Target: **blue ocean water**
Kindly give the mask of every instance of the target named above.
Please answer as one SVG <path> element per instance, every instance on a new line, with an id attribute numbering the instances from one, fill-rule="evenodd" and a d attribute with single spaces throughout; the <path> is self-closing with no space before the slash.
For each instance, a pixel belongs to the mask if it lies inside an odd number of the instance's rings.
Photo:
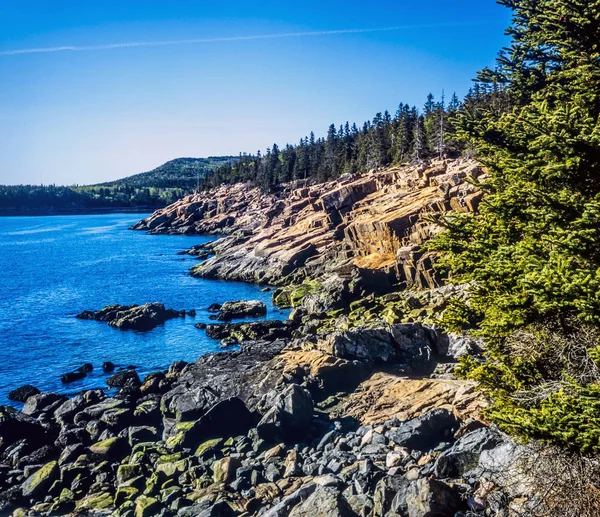
<path id="1" fill-rule="evenodd" d="M 153 236 L 127 228 L 147 214 L 104 214 L 92 215 L 33 217 L 0 217 L 0 404 L 8 404 L 7 392 L 28 382 L 45 391 L 73 394 L 85 388 L 107 387 L 101 366 L 104 361 L 111 361 L 118 366 L 136 365 L 140 376 L 166 367 L 175 360 L 193 361 L 203 354 L 220 350 L 219 343 L 206 337 L 205 332 L 195 328 L 194 323 L 210 321 L 206 309 L 211 303 L 242 299 L 259 299 L 268 304 L 268 318 L 281 319 L 288 315 L 272 307 L 270 293 L 250 284 L 197 279 L 189 276 L 189 269 L 198 262 L 196 258 L 176 255 L 179 251 L 215 238 L 207 236 Z M 149 332 L 120 331 L 100 322 L 79 320 L 74 317 L 83 310 L 95 310 L 110 304 L 142 304 L 148 302 L 162 302 L 167 308 L 197 310 L 197 317 L 172 320 Z M 89 362 L 94 365 L 94 370 L 86 379 L 67 385 L 61 384 L 60 375 Z"/>

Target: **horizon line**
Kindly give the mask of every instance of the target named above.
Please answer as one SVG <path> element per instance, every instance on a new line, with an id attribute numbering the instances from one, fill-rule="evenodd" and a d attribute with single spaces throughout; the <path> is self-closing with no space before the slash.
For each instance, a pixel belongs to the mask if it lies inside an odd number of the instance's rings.
<path id="1" fill-rule="evenodd" d="M 151 47 L 194 44 L 259 40 L 324 36 L 382 32 L 389 32 L 410 29 L 444 28 L 477 25 L 485 23 L 493 23 L 490 21 L 465 22 L 430 24 L 423 24 L 396 26 L 377 28 L 347 29 L 280 33 L 240 36 L 159 41 L 142 41 L 80 46 L 65 46 L 30 48 L 0 51 L 0 57 L 31 54 L 65 52 L 79 52 L 108 50 L 128 48 Z"/>

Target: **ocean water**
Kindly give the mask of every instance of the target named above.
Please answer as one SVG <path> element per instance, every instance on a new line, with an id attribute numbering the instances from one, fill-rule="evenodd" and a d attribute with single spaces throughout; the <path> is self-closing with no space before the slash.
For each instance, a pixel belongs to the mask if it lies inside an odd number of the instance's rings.
<path id="1" fill-rule="evenodd" d="M 221 350 L 219 343 L 206 337 L 205 332 L 193 327 L 197 322 L 210 322 L 206 309 L 210 304 L 242 299 L 259 299 L 268 304 L 268 319 L 284 319 L 288 314 L 273 307 L 270 293 L 250 284 L 199 279 L 189 276 L 189 269 L 199 261 L 194 257 L 176 255 L 179 251 L 215 238 L 211 236 L 153 236 L 140 232 L 128 230 L 129 226 L 148 214 L 102 214 L 102 215 L 31 217 L 0 217 L 0 404 L 8 404 L 7 394 L 10 390 L 27 383 L 40 389 L 71 395 L 83 389 L 107 387 L 101 364 L 110 360 L 118 367 L 137 366 L 139 375 L 166 368 L 176 360 L 192 361 L 204 354 Z M 110 304 L 143 304 L 147 302 L 162 302 L 167 308 L 197 310 L 197 316 L 171 320 L 149 332 L 121 331 L 101 322 L 77 320 L 75 316 L 83 310 L 96 310 Z M 95 367 L 86 379 L 65 385 L 61 383 L 60 375 L 89 362 Z"/>

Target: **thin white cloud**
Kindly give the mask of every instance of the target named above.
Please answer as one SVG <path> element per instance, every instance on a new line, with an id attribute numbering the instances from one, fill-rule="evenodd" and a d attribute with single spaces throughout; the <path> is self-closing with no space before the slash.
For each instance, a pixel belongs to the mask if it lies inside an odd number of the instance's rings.
<path id="1" fill-rule="evenodd" d="M 163 46 L 242 41 L 310 37 L 366 33 L 387 32 L 411 29 L 425 29 L 479 25 L 483 22 L 466 22 L 464 23 L 426 24 L 364 29 L 351 29 L 333 30 L 267 34 L 250 36 L 225 37 L 162 41 L 149 41 L 82 46 L 63 46 L 19 49 L 0 51 L 0 56 L 9 56 L 44 53 L 94 51 L 141 47 L 154 47 Z"/>

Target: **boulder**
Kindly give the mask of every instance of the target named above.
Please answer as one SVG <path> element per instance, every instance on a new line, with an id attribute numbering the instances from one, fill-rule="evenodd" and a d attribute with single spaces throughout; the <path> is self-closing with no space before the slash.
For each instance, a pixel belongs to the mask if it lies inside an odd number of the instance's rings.
<path id="1" fill-rule="evenodd" d="M 103 363 L 102 368 L 104 372 L 109 373 L 113 371 L 114 371 L 115 367 L 114 363 L 111 362 L 111 361 L 107 361 Z"/>
<path id="2" fill-rule="evenodd" d="M 38 499 L 46 496 L 51 486 L 58 478 L 60 474 L 58 467 L 58 463 L 55 460 L 46 464 L 27 478 L 22 486 L 22 493 L 24 497 Z"/>
<path id="3" fill-rule="evenodd" d="M 267 308 L 265 304 L 257 300 L 253 300 L 251 301 L 236 301 L 224 303 L 220 308 L 215 319 L 225 321 L 229 321 L 233 319 L 266 316 L 267 312 Z"/>
<path id="4" fill-rule="evenodd" d="M 412 482 L 408 488 L 406 495 L 406 501 L 409 517 L 447 517 L 452 516 L 464 507 L 459 494 L 444 483 L 438 480 L 422 478 Z"/>
<path id="5" fill-rule="evenodd" d="M 127 385 L 140 386 L 141 382 L 139 377 L 136 371 L 132 369 L 126 369 L 118 372 L 106 380 L 107 384 L 112 388 L 121 388 L 127 386 Z"/>
<path id="6" fill-rule="evenodd" d="M 272 406 L 266 413 L 260 421 L 258 425 L 259 434 L 266 440 L 271 441 L 280 436 L 285 440 L 293 439 L 295 437 L 304 435 L 312 420 L 314 406 L 312 397 L 308 391 L 296 384 L 291 384 L 282 392 L 274 397 Z"/>
<path id="7" fill-rule="evenodd" d="M 314 492 L 304 501 L 292 509 L 288 517 L 353 517 L 355 515 L 350 506 L 337 488 L 318 486 Z"/>
<path id="8" fill-rule="evenodd" d="M 237 343 L 245 341 L 267 340 L 272 341 L 279 339 L 290 338 L 292 329 L 291 326 L 279 320 L 269 320 L 244 323 L 232 323 L 204 325 L 206 334 L 209 338 L 221 340 L 231 338 Z M 202 329 L 203 324 L 196 324 L 197 328 Z"/>
<path id="9" fill-rule="evenodd" d="M 428 366 L 431 362 L 432 355 L 438 353 L 437 345 L 438 335 L 436 331 L 417 323 L 410 323 L 385 327 L 371 328 L 358 328 L 338 333 L 329 334 L 317 344 L 317 348 L 334 356 L 350 360 L 364 360 L 376 363 L 405 363 L 417 368 Z"/>
<path id="10" fill-rule="evenodd" d="M 213 480 L 217 483 L 228 483 L 235 479 L 236 470 L 241 467 L 241 461 L 239 458 L 227 456 L 218 460 L 212 465 L 213 473 Z"/>
<path id="11" fill-rule="evenodd" d="M 11 407 L 4 406 L 0 406 L 0 452 L 20 440 L 27 437 L 27 449 L 31 451 L 52 443 L 55 439 L 57 434 L 56 430 L 43 427 L 38 421 L 22 413 Z"/>
<path id="12" fill-rule="evenodd" d="M 445 409 L 434 409 L 418 417 L 403 423 L 397 429 L 389 431 L 385 434 L 387 438 L 400 446 L 427 452 L 441 442 L 450 440 L 455 431 L 459 428 L 460 424 L 459 420 L 449 411 Z"/>
<path id="13" fill-rule="evenodd" d="M 81 393 L 77 396 L 67 400 L 57 408 L 54 414 L 59 424 L 63 425 L 73 423 L 73 417 L 87 407 L 104 400 L 107 398 L 106 394 L 101 390 L 89 390 Z"/>
<path id="14" fill-rule="evenodd" d="M 116 459 L 124 456 L 128 449 L 128 445 L 126 439 L 120 436 L 103 440 L 94 444 L 89 447 L 90 451 L 94 454 L 109 459 Z"/>
<path id="15" fill-rule="evenodd" d="M 475 468 L 479 463 L 480 457 L 483 451 L 489 450 L 495 448 L 505 441 L 498 431 L 485 427 L 467 434 L 458 440 L 453 446 L 442 453 L 435 462 L 435 472 L 437 477 L 441 479 L 446 479 L 450 478 L 454 479 L 463 477 L 464 474 Z"/>
<path id="16" fill-rule="evenodd" d="M 40 393 L 39 389 L 33 386 L 28 384 L 29 385 L 24 385 L 11 391 L 8 395 L 8 399 L 13 401 L 20 402 L 26 402 L 29 397 Z"/>
<path id="17" fill-rule="evenodd" d="M 35 416 L 43 412 L 52 412 L 69 399 L 67 397 L 53 393 L 39 393 L 28 398 L 22 410 L 22 413 L 31 416 Z"/>

